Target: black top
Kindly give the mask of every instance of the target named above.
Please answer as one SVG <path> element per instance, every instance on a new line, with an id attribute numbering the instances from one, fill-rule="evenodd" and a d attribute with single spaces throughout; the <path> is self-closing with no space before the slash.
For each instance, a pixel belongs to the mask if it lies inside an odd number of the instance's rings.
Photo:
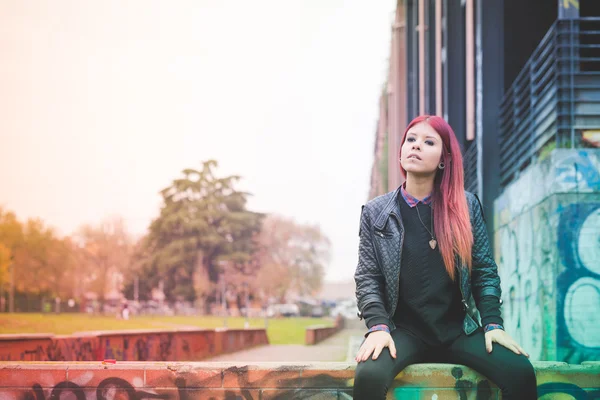
<path id="1" fill-rule="evenodd" d="M 454 340 L 460 335 L 463 321 L 465 314 L 462 308 L 461 297 L 458 280 L 452 281 L 445 268 L 441 254 L 437 245 L 433 250 L 428 243 L 431 239 L 431 206 L 421 203 L 411 208 L 402 198 L 398 200 L 405 231 L 402 253 L 399 284 L 399 300 L 393 319 L 397 327 L 407 330 L 430 344 L 446 343 Z"/>
<path id="2" fill-rule="evenodd" d="M 399 286 L 400 294 L 395 314 L 393 318 L 398 327 L 409 330 L 423 338 L 426 342 L 437 343 L 450 341 L 460 335 L 464 316 L 458 279 L 453 283 L 445 269 L 438 245 L 433 251 L 429 245 L 430 235 L 423 225 L 431 231 L 431 207 L 422 203 L 417 204 L 419 212 L 414 207 L 410 207 L 403 198 L 399 197 L 400 208 L 405 231 L 402 254 Z M 484 296 L 477 305 L 480 312 L 483 326 L 492 323 L 503 324 L 500 311 L 500 304 L 495 296 Z M 370 303 L 362 312 L 368 328 L 380 324 L 391 324 L 382 303 Z M 423 222 L 419 221 L 419 214 Z"/>

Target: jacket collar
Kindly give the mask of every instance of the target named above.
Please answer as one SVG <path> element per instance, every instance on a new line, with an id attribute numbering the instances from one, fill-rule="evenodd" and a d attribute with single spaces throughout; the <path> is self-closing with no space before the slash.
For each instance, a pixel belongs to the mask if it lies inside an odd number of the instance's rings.
<path id="1" fill-rule="evenodd" d="M 397 220 L 401 225 L 400 209 L 398 201 L 400 196 L 402 196 L 401 191 L 402 186 L 399 186 L 392 194 L 392 195 L 375 221 L 374 228 L 378 230 L 382 230 L 385 226 L 389 216 L 393 215 Z M 471 211 L 472 205 L 471 203 L 468 203 L 469 211 Z"/>
<path id="2" fill-rule="evenodd" d="M 419 203 L 426 204 L 431 204 L 432 200 L 433 199 L 431 194 L 430 194 L 421 200 L 413 196 L 406 191 L 405 188 L 406 183 L 404 183 L 401 187 L 400 191 L 403 198 L 408 205 L 408 206 L 412 208 L 416 207 Z"/>
<path id="3" fill-rule="evenodd" d="M 392 195 L 375 222 L 374 227 L 379 230 L 382 230 L 385 226 L 389 215 L 394 215 L 398 221 L 401 221 L 400 216 L 400 211 L 398 202 L 398 198 L 401 194 L 400 195 L 401 185 L 392 193 Z"/>

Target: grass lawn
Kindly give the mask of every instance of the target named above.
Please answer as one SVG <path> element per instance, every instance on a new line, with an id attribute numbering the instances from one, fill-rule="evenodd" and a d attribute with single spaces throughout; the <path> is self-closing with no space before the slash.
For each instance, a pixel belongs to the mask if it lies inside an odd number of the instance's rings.
<path id="1" fill-rule="evenodd" d="M 224 318 L 207 316 L 198 317 L 188 316 L 134 316 L 128 321 L 107 316 L 96 316 L 85 314 L 44 314 L 24 313 L 8 314 L 3 312 L 0 316 L 0 334 L 31 333 L 71 334 L 76 332 L 104 330 L 156 329 L 173 330 L 183 327 L 215 328 L 224 326 Z M 267 335 L 271 344 L 303 344 L 305 339 L 305 328 L 311 325 L 322 324 L 333 327 L 333 320 L 322 318 L 280 318 L 268 320 Z M 243 328 L 245 320 L 243 317 L 229 317 L 226 324 L 230 328 Z M 250 328 L 265 328 L 265 318 L 249 319 Z"/>

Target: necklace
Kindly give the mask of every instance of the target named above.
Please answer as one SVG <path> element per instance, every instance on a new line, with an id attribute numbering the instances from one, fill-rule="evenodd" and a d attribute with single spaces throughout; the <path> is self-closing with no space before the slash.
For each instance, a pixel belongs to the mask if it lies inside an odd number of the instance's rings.
<path id="1" fill-rule="evenodd" d="M 435 249 L 437 244 L 437 242 L 433 234 L 433 208 L 431 208 L 431 232 L 423 222 L 421 218 L 418 206 L 417 204 L 415 207 L 417 209 L 417 213 L 420 221 L 423 226 L 431 236 L 431 240 L 429 242 L 431 249 Z"/>

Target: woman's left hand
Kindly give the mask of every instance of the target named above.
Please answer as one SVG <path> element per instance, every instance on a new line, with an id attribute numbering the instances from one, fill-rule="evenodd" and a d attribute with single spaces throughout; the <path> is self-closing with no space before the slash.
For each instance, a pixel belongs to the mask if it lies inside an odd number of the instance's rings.
<path id="1" fill-rule="evenodd" d="M 485 333 L 485 339 L 486 349 L 488 353 L 492 353 L 492 343 L 494 342 L 499 344 L 507 348 L 517 354 L 522 354 L 529 358 L 529 356 L 513 338 L 502 329 L 494 329 Z"/>

